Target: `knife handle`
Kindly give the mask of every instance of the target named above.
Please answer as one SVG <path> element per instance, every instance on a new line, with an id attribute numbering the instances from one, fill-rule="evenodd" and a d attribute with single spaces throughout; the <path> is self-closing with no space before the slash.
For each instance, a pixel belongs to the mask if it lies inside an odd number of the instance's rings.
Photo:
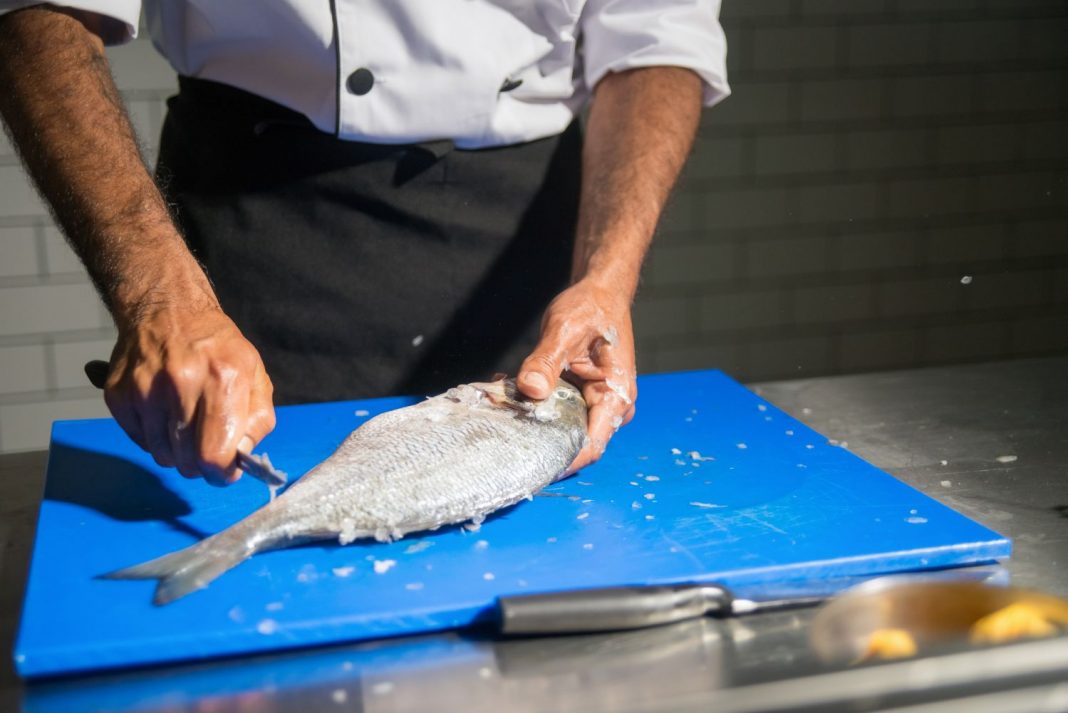
<path id="1" fill-rule="evenodd" d="M 99 389 L 104 389 L 110 369 L 108 361 L 98 360 L 90 360 L 84 366 L 84 370 L 88 379 L 93 386 Z"/>
<path id="2" fill-rule="evenodd" d="M 287 482 L 286 474 L 274 468 L 264 456 L 259 457 L 239 449 L 237 453 L 237 462 L 242 471 L 256 478 L 270 487 L 280 487 Z M 99 389 L 104 389 L 110 369 L 109 362 L 101 360 L 90 360 L 84 366 L 84 371 L 91 384 Z"/>
<path id="3" fill-rule="evenodd" d="M 647 586 L 613 587 L 499 597 L 500 632 L 508 634 L 550 634 L 626 630 L 676 622 L 698 617 L 711 613 L 729 613 L 733 597 L 728 589 L 712 584 L 688 584 L 675 586 Z"/>

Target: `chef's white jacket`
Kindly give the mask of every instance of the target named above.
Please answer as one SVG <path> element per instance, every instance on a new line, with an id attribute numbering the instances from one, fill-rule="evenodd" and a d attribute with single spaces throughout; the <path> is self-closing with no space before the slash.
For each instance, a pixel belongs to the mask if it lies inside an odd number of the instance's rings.
<path id="1" fill-rule="evenodd" d="M 606 73 L 647 66 L 674 66 L 692 69 L 703 79 L 705 105 L 712 105 L 729 94 L 725 67 L 726 43 L 718 19 L 720 0 L 144 0 L 144 13 L 154 43 L 179 74 L 222 82 L 259 95 L 307 115 L 317 128 L 345 139 L 383 143 L 407 143 L 451 138 L 461 149 L 505 145 L 551 136 L 565 129 L 588 98 L 593 87 Z M 95 12 L 113 20 L 106 41 L 117 44 L 137 36 L 141 0 L 65 0 L 53 4 Z M 41 3 L 31 0 L 0 0 L 3 10 Z"/>

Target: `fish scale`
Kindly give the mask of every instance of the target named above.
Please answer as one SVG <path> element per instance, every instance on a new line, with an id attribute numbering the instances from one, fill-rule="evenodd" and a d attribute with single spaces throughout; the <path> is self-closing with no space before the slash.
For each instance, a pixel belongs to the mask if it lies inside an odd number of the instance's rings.
<path id="1" fill-rule="evenodd" d="M 362 538 L 396 539 L 410 533 L 471 521 L 477 524 L 489 514 L 527 498 L 562 475 L 581 449 L 586 439 L 586 405 L 577 388 L 561 380 L 545 402 L 532 402 L 521 396 L 512 380 L 463 385 L 418 404 L 378 415 L 351 433 L 330 457 L 312 469 L 274 500 L 231 527 L 188 548 L 105 576 L 114 579 L 159 579 L 154 601 L 162 605 L 202 587 L 255 553 L 314 540 L 337 538 L 343 545 Z"/>

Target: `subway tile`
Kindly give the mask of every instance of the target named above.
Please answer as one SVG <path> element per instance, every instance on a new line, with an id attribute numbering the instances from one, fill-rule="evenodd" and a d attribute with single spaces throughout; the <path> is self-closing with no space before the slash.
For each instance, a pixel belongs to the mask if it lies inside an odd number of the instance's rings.
<path id="1" fill-rule="evenodd" d="M 762 136 L 754 139 L 755 158 L 754 167 L 757 174 L 809 173 L 833 170 L 835 163 L 835 136 L 831 134 L 797 134 L 781 136 Z"/>
<path id="2" fill-rule="evenodd" d="M 47 285 L 0 288 L 0 335 L 27 334 L 38 334 L 68 330 L 95 329 L 106 325 L 102 317 L 99 298 L 91 286 L 87 284 L 69 285 Z"/>
<path id="3" fill-rule="evenodd" d="M 1003 72 L 986 74 L 981 76 L 982 87 L 980 105 L 983 110 L 993 112 L 1005 112 L 1020 113 L 1064 109 L 1066 102 L 1066 92 L 1065 88 L 1068 84 L 1068 69 L 1051 69 L 1046 70 Z"/>
<path id="4" fill-rule="evenodd" d="M 656 345 L 656 340 L 646 340 L 636 339 L 635 348 L 636 367 L 638 375 L 661 372 L 657 362 Z"/>
<path id="5" fill-rule="evenodd" d="M 825 285 L 813 287 L 798 288 L 794 295 L 794 306 L 796 322 L 800 324 L 829 323 L 845 321 L 856 321 L 875 317 L 874 286 L 870 284 L 854 284 L 850 285 Z"/>
<path id="6" fill-rule="evenodd" d="M 40 268 L 38 263 L 37 238 L 34 229 L 30 227 L 12 227 L 4 228 L 0 227 L 0 277 L 31 276 L 39 274 Z"/>
<path id="7" fill-rule="evenodd" d="M 0 347 L 0 394 L 9 394 L 48 390 L 45 350 L 41 344 L 21 346 Z"/>
<path id="8" fill-rule="evenodd" d="M 829 14 L 839 16 L 844 16 L 885 13 L 888 8 L 888 0 L 801 0 L 801 11 L 804 16 Z"/>
<path id="9" fill-rule="evenodd" d="M 757 70 L 774 70 L 785 69 L 794 70 L 832 67 L 835 63 L 839 32 L 837 27 L 817 27 L 802 25 L 793 25 L 784 27 L 758 27 L 753 31 L 752 67 Z"/>
<path id="10" fill-rule="evenodd" d="M 11 216 L 45 216 L 49 212 L 36 192 L 32 184 L 20 165 L 0 165 L 0 217 Z"/>
<path id="11" fill-rule="evenodd" d="M 1060 120 L 1030 124 L 1022 127 L 1018 125 L 1011 127 L 1017 132 L 1023 131 L 1024 136 L 1024 158 L 1030 160 L 1043 160 L 1068 159 L 1068 122 L 1063 116 Z"/>
<path id="12" fill-rule="evenodd" d="M 841 335 L 839 343 L 840 368 L 845 372 L 866 371 L 895 368 L 904 365 L 911 365 L 916 362 L 919 350 L 920 334 L 919 329 L 897 329 L 893 330 L 848 332 Z"/>
<path id="13" fill-rule="evenodd" d="M 973 211 L 979 206 L 974 198 L 973 179 L 968 177 L 905 179 L 890 181 L 886 189 L 886 203 L 889 216 L 897 218 L 907 217 L 920 219 L 935 215 L 966 213 Z"/>
<path id="14" fill-rule="evenodd" d="M 791 321 L 783 290 L 762 290 L 705 295 L 701 301 L 701 330 L 707 332 L 727 330 L 739 330 L 786 325 Z"/>
<path id="15" fill-rule="evenodd" d="M 925 76 L 919 75 L 900 77 L 891 80 L 893 88 L 892 94 L 891 115 L 898 117 L 916 117 L 970 114 L 973 110 L 972 93 L 972 75 L 939 75 Z"/>
<path id="16" fill-rule="evenodd" d="M 959 276 L 946 276 L 930 278 L 899 280 L 883 280 L 876 287 L 880 314 L 889 317 L 914 317 L 955 313 L 959 310 L 965 298 L 966 285 L 962 285 Z"/>
<path id="17" fill-rule="evenodd" d="M 702 196 L 686 189 L 686 183 L 681 183 L 671 195 L 658 221 L 657 234 L 684 233 L 689 233 L 699 229 L 700 224 L 696 217 Z"/>
<path id="18" fill-rule="evenodd" d="M 895 0 L 896 7 L 899 15 L 905 18 L 913 17 L 918 13 L 929 13 L 933 15 L 945 16 L 947 14 L 965 13 L 980 9 L 983 0 Z"/>
<path id="19" fill-rule="evenodd" d="M 896 232 L 861 233 L 845 233 L 840 237 L 837 259 L 841 269 L 845 271 L 898 268 L 919 265 L 918 246 L 921 237 L 917 232 L 900 231 Z"/>
<path id="20" fill-rule="evenodd" d="M 950 226 L 931 229 L 925 239 L 925 251 L 928 261 L 933 264 L 948 264 L 998 260 L 1003 257 L 1005 240 L 1005 227 L 999 223 L 970 226 Z"/>
<path id="21" fill-rule="evenodd" d="M 983 310 L 1034 307 L 1047 303 L 1048 299 L 1047 285 L 1048 271 L 993 272 L 978 272 L 972 275 L 972 279 L 965 292 L 966 297 L 965 306 L 971 310 Z"/>
<path id="22" fill-rule="evenodd" d="M 748 352 L 747 367 L 751 374 L 747 379 L 754 380 L 764 380 L 794 378 L 801 378 L 829 373 L 833 368 L 833 344 L 829 334 L 803 337 L 790 337 L 779 339 L 758 341 L 749 344 Z"/>
<path id="23" fill-rule="evenodd" d="M 711 138 L 699 136 L 696 141 L 691 155 L 688 160 L 681 180 L 738 176 L 742 173 L 742 156 L 745 143 L 749 139 L 731 138 Z"/>
<path id="24" fill-rule="evenodd" d="M 726 100 L 709 111 L 709 117 L 705 126 L 705 131 L 714 131 L 716 126 L 725 125 L 740 125 L 748 127 L 757 125 L 780 124 L 791 121 L 789 114 L 789 96 L 790 84 L 786 82 L 750 83 L 742 83 L 732 84 L 732 95 Z"/>
<path id="25" fill-rule="evenodd" d="M 86 281 L 88 276 L 83 265 L 57 227 L 51 226 L 45 229 L 45 254 L 48 266 L 48 273 L 55 275 L 62 274 L 81 273 L 86 275 Z"/>
<path id="26" fill-rule="evenodd" d="M 809 185 L 800 187 L 798 201 L 801 221 L 806 222 L 825 221 L 844 222 L 874 218 L 878 217 L 882 187 L 877 184 L 853 181 L 847 183 L 824 185 Z"/>
<path id="27" fill-rule="evenodd" d="M 632 316 L 636 338 L 646 341 L 659 337 L 673 335 L 686 335 L 688 331 L 688 313 L 690 309 L 691 298 L 684 296 L 650 298 L 642 297 L 640 293 L 633 306 Z"/>
<path id="28" fill-rule="evenodd" d="M 1068 351 L 1068 311 L 1064 311 L 1059 314 L 1040 316 L 1021 315 L 1012 322 L 1010 339 L 1012 352 L 1018 354 L 1054 353 Z"/>
<path id="29" fill-rule="evenodd" d="M 879 78 L 872 79 L 836 79 L 805 81 L 798 84 L 802 92 L 801 117 L 803 121 L 819 121 L 873 118 L 881 115 L 882 107 L 883 84 L 885 80 Z"/>
<path id="30" fill-rule="evenodd" d="M 1041 220 L 1024 221 L 1018 224 L 1015 228 L 1011 245 L 1012 254 L 1017 257 L 1060 256 L 1068 256 L 1068 221 L 1061 219 Z"/>
<path id="31" fill-rule="evenodd" d="M 939 165 L 965 164 L 1014 161 L 1019 157 L 1019 150 L 1021 127 L 1017 124 L 1005 124 L 950 126 L 938 127 L 935 136 L 935 156 Z"/>
<path id="32" fill-rule="evenodd" d="M 83 387 L 88 385 L 84 370 L 85 363 L 91 360 L 109 360 L 115 341 L 115 337 L 110 338 L 66 343 L 62 342 L 56 343 L 52 347 L 55 360 L 55 369 L 56 387 L 60 389 Z"/>
<path id="33" fill-rule="evenodd" d="M 773 239 L 750 240 L 746 241 L 748 275 L 752 277 L 777 277 L 827 271 L 828 265 L 829 236 L 824 235 L 803 236 Z"/>
<path id="34" fill-rule="evenodd" d="M 52 423 L 56 420 L 109 417 L 109 413 L 101 396 L 90 398 L 34 403 L 0 405 L 0 450 L 7 452 L 47 449 L 49 441 Z"/>
<path id="35" fill-rule="evenodd" d="M 707 242 L 698 244 L 682 245 L 666 245 L 657 247 L 646 276 L 646 284 L 659 286 L 730 279 L 734 276 L 736 248 L 732 243 Z"/>
<path id="36" fill-rule="evenodd" d="M 929 163 L 926 153 L 928 131 L 924 130 L 906 129 L 892 129 L 890 130 L 870 130 L 849 132 L 846 139 L 847 145 L 848 167 L 854 170 L 871 170 L 896 168 L 912 166 L 923 166 Z"/>
<path id="37" fill-rule="evenodd" d="M 725 61 L 725 66 L 728 78 L 734 78 L 748 69 L 751 62 L 751 53 L 741 50 L 747 43 L 748 32 L 743 30 L 739 23 L 723 22 L 722 25 L 725 35 L 727 50 Z"/>
<path id="38" fill-rule="evenodd" d="M 1065 42 L 1068 35 L 1068 17 L 1064 16 L 1064 7 L 1062 0 L 1060 17 L 1048 17 L 1020 20 L 1016 20 L 1022 32 L 1022 56 L 1030 60 L 1049 60 L 1055 62 L 1063 61 L 1065 54 Z"/>
<path id="39" fill-rule="evenodd" d="M 857 67 L 920 65 L 928 63 L 931 58 L 932 37 L 934 33 L 934 24 L 913 22 L 898 24 L 877 24 L 852 26 L 848 30 L 848 66 L 852 68 Z"/>
<path id="40" fill-rule="evenodd" d="M 1063 15 L 1065 10 L 1063 0 L 985 0 L 986 7 L 990 13 L 1009 17 L 1022 15 L 1026 13 L 1038 13 L 1059 16 Z"/>
<path id="41" fill-rule="evenodd" d="M 1006 321 L 985 321 L 976 323 L 957 323 L 925 328 L 924 333 L 924 344 L 923 357 L 931 362 L 938 363 L 982 360 L 1002 358 L 1009 354 L 1006 336 Z"/>
<path id="42" fill-rule="evenodd" d="M 727 22 L 740 18 L 757 18 L 784 17 L 790 15 L 792 4 L 791 0 L 746 0 L 742 2 L 727 2 L 722 4 L 721 18 Z"/>
<path id="43" fill-rule="evenodd" d="M 1022 51 L 1019 39 L 1021 33 L 1018 25 L 1000 19 L 993 20 L 955 21 L 942 23 L 935 52 L 935 61 L 945 63 L 966 63 L 983 64 L 1020 58 Z"/>
<path id="44" fill-rule="evenodd" d="M 657 347 L 655 357 L 658 371 L 665 372 L 704 369 L 720 369 L 736 379 L 745 380 L 753 378 L 747 369 L 748 364 L 742 347 L 734 342 L 720 344 L 676 346 Z M 639 405 L 641 397 L 639 393 Z"/>
<path id="45" fill-rule="evenodd" d="M 711 233 L 723 229 L 781 225 L 796 222 L 797 218 L 792 208 L 790 190 L 785 188 L 767 188 L 765 189 L 731 190 L 719 190 L 709 192 L 704 203 L 703 217 L 705 229 Z"/>
<path id="46" fill-rule="evenodd" d="M 1050 171 L 988 175 L 981 175 L 976 180 L 976 204 L 986 210 L 1000 210 L 1023 211 L 1037 208 L 1068 207 L 1068 166 L 1066 169 Z"/>

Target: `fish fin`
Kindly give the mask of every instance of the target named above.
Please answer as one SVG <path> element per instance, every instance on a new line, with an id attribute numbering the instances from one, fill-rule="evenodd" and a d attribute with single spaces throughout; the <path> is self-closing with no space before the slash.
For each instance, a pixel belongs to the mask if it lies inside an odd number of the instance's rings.
<path id="1" fill-rule="evenodd" d="M 143 563 L 100 575 L 96 578 L 121 580 L 130 579 L 158 579 L 164 577 L 185 566 L 194 555 L 196 550 L 200 543 L 154 559 Z"/>
<path id="2" fill-rule="evenodd" d="M 144 563 L 101 575 L 103 579 L 159 579 L 153 601 L 157 605 L 164 605 L 206 586 L 215 579 L 252 555 L 252 551 L 243 548 L 225 547 L 225 541 L 220 541 L 214 536 L 189 547 Z"/>

